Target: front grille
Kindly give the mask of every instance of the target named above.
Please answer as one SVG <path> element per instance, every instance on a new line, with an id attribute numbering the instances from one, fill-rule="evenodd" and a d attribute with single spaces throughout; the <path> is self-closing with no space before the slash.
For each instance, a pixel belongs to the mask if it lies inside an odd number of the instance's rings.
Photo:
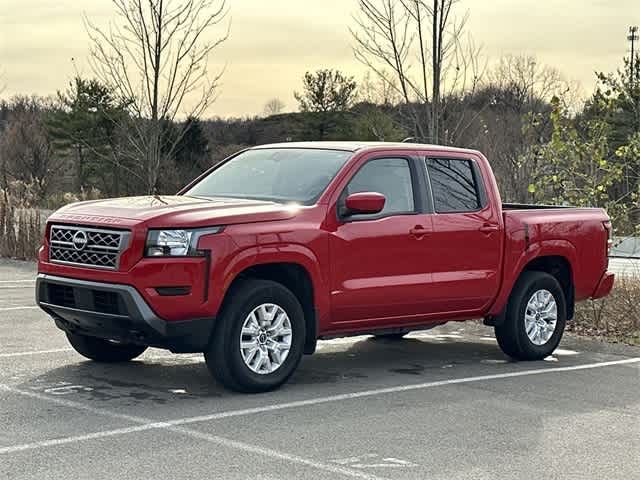
<path id="1" fill-rule="evenodd" d="M 54 263 L 60 263 L 115 270 L 118 268 L 120 255 L 127 243 L 129 232 L 60 225 L 53 225 L 50 232 L 50 261 Z"/>

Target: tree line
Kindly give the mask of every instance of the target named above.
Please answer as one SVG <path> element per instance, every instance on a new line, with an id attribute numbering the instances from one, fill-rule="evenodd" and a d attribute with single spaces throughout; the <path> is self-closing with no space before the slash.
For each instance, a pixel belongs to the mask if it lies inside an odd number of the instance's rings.
<path id="1" fill-rule="evenodd" d="M 358 81 L 346 73 L 327 68 L 305 73 L 295 94 L 298 112 L 284 112 L 284 103 L 276 98 L 266 102 L 263 116 L 229 119 L 203 117 L 214 102 L 222 72 L 210 72 L 208 58 L 229 35 L 226 2 L 219 0 L 112 0 L 119 21 L 104 29 L 85 19 L 91 47 L 92 76 L 73 78 L 66 89 L 49 99 L 22 95 L 0 101 L 0 188 L 6 192 L 11 190 L 35 205 L 54 206 L 80 197 L 173 193 L 196 175 L 237 149 L 264 143 L 309 140 L 361 140 L 400 141 L 409 137 L 421 142 L 462 146 L 482 150 L 492 163 L 505 201 L 554 203 L 606 207 L 612 215 L 618 233 L 632 233 L 638 224 L 640 192 L 640 57 L 625 58 L 617 72 L 598 73 L 596 90 L 585 97 L 558 71 L 527 55 L 511 55 L 490 64 L 467 30 L 468 13 L 459 0 L 359 0 L 351 31 L 355 57 L 368 68 L 368 76 Z M 220 29 L 215 40 L 211 40 L 214 29 Z"/>

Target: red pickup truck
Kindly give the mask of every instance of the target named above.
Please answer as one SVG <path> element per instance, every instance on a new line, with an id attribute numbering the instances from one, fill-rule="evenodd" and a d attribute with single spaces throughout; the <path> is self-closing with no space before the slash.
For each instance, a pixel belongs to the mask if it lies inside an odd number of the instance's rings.
<path id="1" fill-rule="evenodd" d="M 612 224 L 602 209 L 502 204 L 494 176 L 486 158 L 479 151 L 419 144 L 309 142 L 266 145 L 243 150 L 211 168 L 175 196 L 149 196 L 82 202 L 65 206 L 50 217 L 39 259 L 36 293 L 39 306 L 51 315 L 77 352 L 95 361 L 110 362 L 132 360 L 150 346 L 181 352 L 202 352 L 213 375 L 229 389 L 255 393 L 277 388 L 291 376 L 304 354 L 313 354 L 318 339 L 363 334 L 399 339 L 411 330 L 428 328 L 453 320 L 480 318 L 494 327 L 498 342 L 504 353 L 518 360 L 539 360 L 551 354 L 559 343 L 567 320 L 572 318 L 576 301 L 608 295 L 615 276 L 607 271 Z"/>

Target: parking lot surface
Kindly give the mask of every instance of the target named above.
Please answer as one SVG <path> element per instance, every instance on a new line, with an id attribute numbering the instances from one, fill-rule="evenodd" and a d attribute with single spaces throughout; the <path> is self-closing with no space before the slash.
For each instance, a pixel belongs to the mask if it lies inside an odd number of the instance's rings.
<path id="1" fill-rule="evenodd" d="M 380 341 L 366 336 L 320 342 L 317 354 L 305 357 L 291 381 L 278 391 L 259 395 L 241 395 L 225 391 L 210 378 L 201 355 L 176 355 L 153 348 L 129 364 L 105 365 L 89 362 L 70 349 L 64 336 L 34 304 L 34 264 L 2 261 L 0 269 L 0 479 L 111 479 L 118 478 L 231 479 L 440 479 L 589 478 L 628 479 L 640 476 L 640 349 L 566 336 L 555 355 L 542 362 L 512 362 L 500 352 L 490 329 L 475 322 L 453 323 L 427 331 L 412 333 L 402 341 Z"/>

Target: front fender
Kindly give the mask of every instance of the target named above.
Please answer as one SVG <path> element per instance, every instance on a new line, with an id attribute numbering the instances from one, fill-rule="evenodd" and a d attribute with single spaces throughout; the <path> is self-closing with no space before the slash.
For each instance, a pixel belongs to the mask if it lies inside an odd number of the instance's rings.
<path id="1" fill-rule="evenodd" d="M 215 278 L 221 279 L 216 297 L 220 298 L 218 308 L 219 308 L 226 293 L 233 282 L 240 274 L 249 268 L 261 265 L 279 263 L 291 263 L 299 265 L 305 269 L 309 275 L 313 286 L 314 301 L 319 323 L 329 315 L 329 294 L 326 286 L 327 282 L 320 268 L 320 262 L 312 250 L 300 244 L 288 243 L 280 243 L 271 245 L 260 245 L 247 248 L 235 253 L 228 263 L 224 267 L 223 271 L 218 273 Z"/>

